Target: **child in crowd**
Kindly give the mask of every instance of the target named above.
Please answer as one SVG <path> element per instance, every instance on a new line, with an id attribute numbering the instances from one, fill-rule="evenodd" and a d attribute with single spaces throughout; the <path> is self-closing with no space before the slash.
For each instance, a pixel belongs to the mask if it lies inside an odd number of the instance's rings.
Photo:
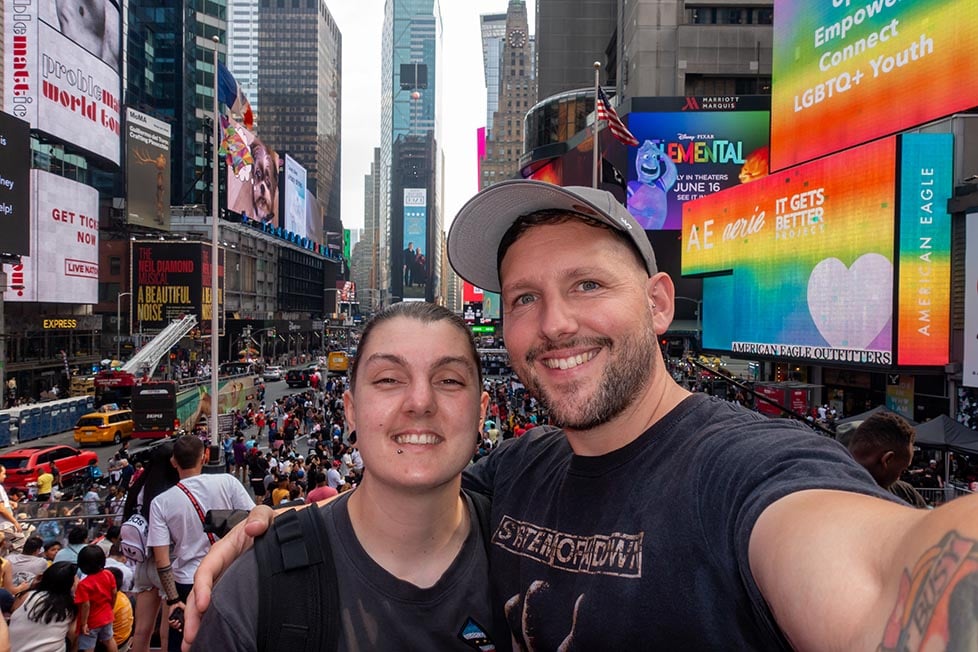
<path id="1" fill-rule="evenodd" d="M 119 652 L 113 637 L 113 625 L 114 617 L 113 606 L 116 602 L 117 586 L 115 577 L 105 566 L 106 561 L 104 552 L 98 545 L 87 545 L 78 553 L 78 569 L 87 576 L 79 582 L 75 594 L 75 602 L 79 609 L 79 621 L 81 625 L 81 633 L 77 648 L 83 652 L 93 652 L 97 641 L 101 641 L 108 652 Z"/>

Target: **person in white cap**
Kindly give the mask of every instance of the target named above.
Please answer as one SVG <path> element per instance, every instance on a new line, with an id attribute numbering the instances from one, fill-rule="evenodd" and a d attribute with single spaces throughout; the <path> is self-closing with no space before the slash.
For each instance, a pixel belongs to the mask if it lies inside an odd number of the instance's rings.
<path id="1" fill-rule="evenodd" d="M 514 370 L 562 428 L 541 427 L 504 444 L 464 473 L 465 486 L 492 496 L 490 575 L 494 593 L 504 604 L 516 650 L 706 650 L 789 649 L 842 650 L 973 649 L 978 621 L 978 495 L 957 499 L 928 512 L 899 504 L 837 443 L 789 420 L 764 418 L 737 405 L 680 388 L 666 370 L 657 341 L 673 320 L 675 295 L 671 277 L 659 271 L 648 238 L 625 208 L 608 192 L 519 180 L 497 183 L 470 199 L 453 222 L 448 239 L 448 258 L 459 276 L 484 290 L 501 292 L 504 338 Z M 201 567 L 196 606 L 206 606 L 211 581 L 262 528 L 253 524 L 224 538 Z M 251 520 L 271 519 L 267 510 Z"/>

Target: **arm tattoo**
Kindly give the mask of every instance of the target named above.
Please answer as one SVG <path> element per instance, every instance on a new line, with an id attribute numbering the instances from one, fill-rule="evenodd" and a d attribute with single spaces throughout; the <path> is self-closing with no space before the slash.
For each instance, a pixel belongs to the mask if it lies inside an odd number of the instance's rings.
<path id="1" fill-rule="evenodd" d="M 947 533 L 938 545 L 926 551 L 912 570 L 905 570 L 901 579 L 899 595 L 886 627 L 878 652 L 907 652 L 928 649 L 945 649 L 949 652 L 962 652 L 973 649 L 978 638 L 978 541 L 962 537 L 955 530 Z"/>
<path id="2" fill-rule="evenodd" d="M 172 565 L 168 565 L 158 569 L 158 573 L 163 591 L 166 595 L 167 600 L 171 600 L 178 599 L 179 597 L 172 571 Z"/>

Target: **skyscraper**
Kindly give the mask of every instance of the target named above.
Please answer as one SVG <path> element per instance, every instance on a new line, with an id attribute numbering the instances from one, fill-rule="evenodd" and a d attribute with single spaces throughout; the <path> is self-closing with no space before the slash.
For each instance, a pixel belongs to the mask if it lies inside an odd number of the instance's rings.
<path id="1" fill-rule="evenodd" d="M 506 31 L 506 13 L 500 14 L 489 14 L 480 16 L 481 33 L 483 50 L 484 71 L 487 95 L 486 120 L 486 128 L 491 129 L 494 114 L 498 107 L 500 62 Z"/>
<path id="2" fill-rule="evenodd" d="M 327 220 L 340 218 L 340 153 L 342 36 L 324 0 L 301 1 L 258 0 L 258 80 L 259 132 L 264 141 L 280 151 L 286 151 L 307 170 L 307 186 L 318 198 L 324 209 Z"/>
<path id="3" fill-rule="evenodd" d="M 519 158 L 523 150 L 523 120 L 526 113 L 537 101 L 537 88 L 526 9 L 525 0 L 510 0 L 506 17 L 504 38 L 498 65 L 498 99 L 492 122 L 486 136 L 486 157 L 482 164 L 481 188 L 484 188 L 497 182 L 517 175 Z M 487 61 L 486 67 L 488 72 L 490 65 Z"/>
<path id="4" fill-rule="evenodd" d="M 593 61 L 607 61 L 606 52 L 612 44 L 617 25 L 619 0 L 536 0 L 537 50 L 537 66 L 540 99 L 568 90 L 593 87 Z M 662 3 L 662 8 L 653 9 L 652 12 L 666 12 L 665 6 L 673 6 L 677 3 Z M 610 83 L 606 77 L 602 83 Z"/>
<path id="5" fill-rule="evenodd" d="M 173 204 L 210 204 L 211 166 L 214 158 L 211 149 L 214 76 L 212 37 L 217 36 L 222 60 L 226 51 L 227 0 L 210 0 L 206 2 L 162 2 L 158 0 L 129 0 L 126 30 L 126 66 L 125 101 L 134 108 L 165 120 L 172 125 L 171 200 Z"/>
<path id="6" fill-rule="evenodd" d="M 227 66 L 249 101 L 254 112 L 259 113 L 258 94 L 258 74 L 259 62 L 257 54 L 259 25 L 258 16 L 258 0 L 228 0 L 228 59 Z"/>
<path id="7" fill-rule="evenodd" d="M 407 245 L 401 241 L 404 231 L 404 214 L 392 211 L 393 205 L 403 206 L 403 197 L 394 197 L 393 173 L 395 143 L 399 141 L 404 145 L 402 163 L 422 166 L 432 177 L 430 181 L 422 180 L 410 181 L 432 190 L 426 197 L 425 211 L 426 233 L 433 233 L 434 221 L 441 213 L 433 192 L 439 185 L 433 177 L 441 173 L 436 163 L 437 141 L 437 59 L 442 30 L 439 0 L 386 0 L 382 35 L 380 189 L 379 289 L 386 296 L 403 296 L 391 291 L 396 274 L 403 284 L 402 253 Z M 433 260 L 441 244 L 432 244 L 432 251 L 425 251 L 426 258 Z M 419 160 L 418 156 L 431 156 L 431 161 Z"/>

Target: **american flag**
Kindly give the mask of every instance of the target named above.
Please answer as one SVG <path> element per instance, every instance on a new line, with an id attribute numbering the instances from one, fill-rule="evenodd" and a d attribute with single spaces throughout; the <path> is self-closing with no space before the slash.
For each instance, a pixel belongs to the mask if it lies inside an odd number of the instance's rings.
<path id="1" fill-rule="evenodd" d="M 639 142 L 623 123 L 611 104 L 609 99 L 602 89 L 598 87 L 598 96 L 596 105 L 597 111 L 597 119 L 606 121 L 612 133 L 618 140 L 627 145 L 638 146 Z"/>

